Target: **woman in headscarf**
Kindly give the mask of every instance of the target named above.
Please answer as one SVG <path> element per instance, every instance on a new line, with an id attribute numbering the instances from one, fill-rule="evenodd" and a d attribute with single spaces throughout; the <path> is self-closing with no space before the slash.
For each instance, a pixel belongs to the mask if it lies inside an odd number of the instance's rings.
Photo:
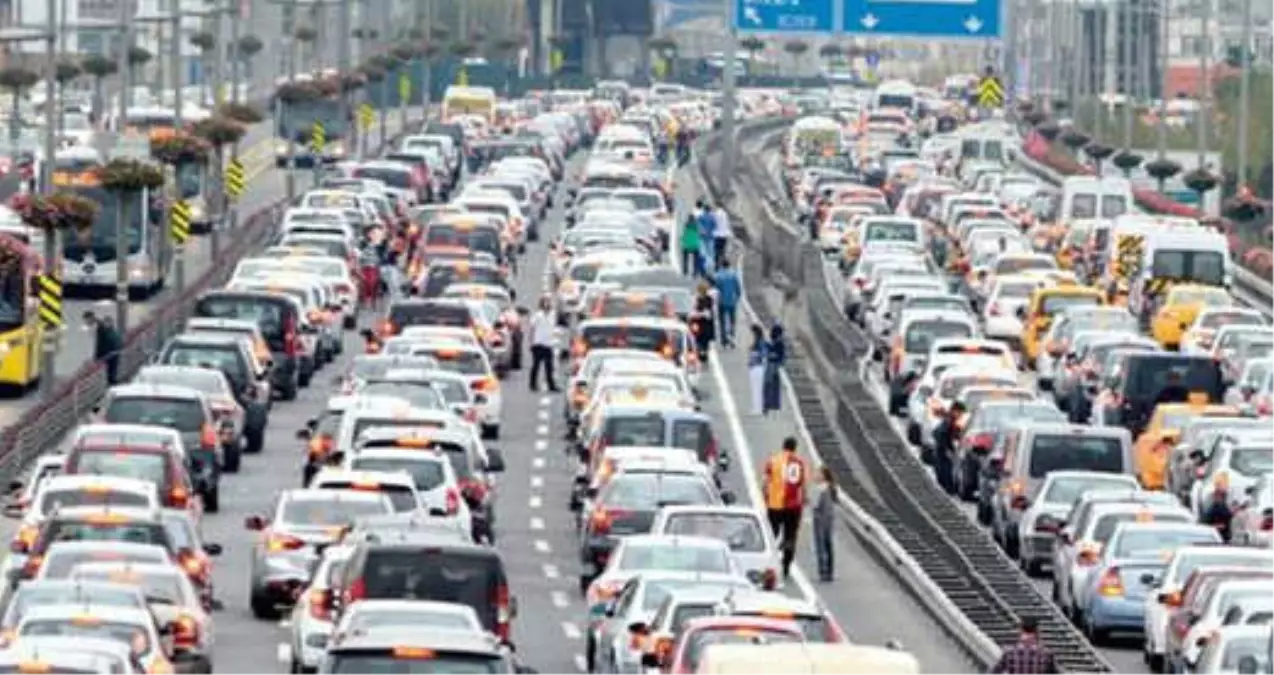
<path id="1" fill-rule="evenodd" d="M 786 357 L 786 345 L 784 335 L 784 330 L 780 323 L 776 322 L 771 328 L 769 341 L 767 347 L 767 355 L 763 383 L 763 413 L 780 410 L 781 406 L 780 370 L 784 364 Z"/>
<path id="2" fill-rule="evenodd" d="M 749 349 L 747 362 L 751 387 L 751 414 L 760 416 L 763 412 L 764 375 L 765 375 L 768 350 L 768 345 L 763 327 L 759 323 L 751 325 L 752 341 Z"/>

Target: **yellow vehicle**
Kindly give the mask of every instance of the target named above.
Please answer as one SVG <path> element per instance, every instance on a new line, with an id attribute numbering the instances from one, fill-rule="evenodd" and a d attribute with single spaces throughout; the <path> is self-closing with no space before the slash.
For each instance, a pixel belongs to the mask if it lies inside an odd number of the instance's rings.
<path id="1" fill-rule="evenodd" d="M 1068 307 L 1080 305 L 1095 306 L 1105 304 L 1102 292 L 1092 288 L 1071 284 L 1059 284 L 1059 285 L 1037 289 L 1026 306 L 1019 310 L 1019 316 L 1023 321 L 1022 346 L 1023 356 L 1027 363 L 1034 363 L 1042 347 L 1042 342 L 1050 327 L 1055 316 Z"/>
<path id="2" fill-rule="evenodd" d="M 43 329 L 38 310 L 38 301 L 34 292 L 35 276 L 39 261 L 39 257 L 18 239 L 0 233 L 0 384 L 23 391 L 38 381 L 41 366 Z"/>
<path id="3" fill-rule="evenodd" d="M 1181 431 L 1191 419 L 1198 417 L 1237 417 L 1242 413 L 1235 406 L 1208 404 L 1205 395 L 1200 402 L 1174 403 L 1163 403 L 1156 406 L 1150 422 L 1136 440 L 1133 449 L 1138 478 L 1144 488 L 1151 490 L 1165 489 L 1167 465 L 1173 448 L 1180 438 Z"/>
<path id="4" fill-rule="evenodd" d="M 497 97 L 495 90 L 489 87 L 463 86 L 449 86 L 445 92 L 442 105 L 442 118 L 445 122 L 459 115 L 476 115 L 485 119 L 488 125 L 495 124 L 496 118 Z"/>
<path id="5" fill-rule="evenodd" d="M 1184 333 L 1194 322 L 1201 310 L 1205 308 L 1225 308 L 1233 305 L 1233 298 L 1223 288 L 1197 284 L 1182 284 L 1171 287 L 1151 322 L 1151 336 L 1166 349 L 1177 349 Z"/>
<path id="6" fill-rule="evenodd" d="M 855 675 L 868 673 L 886 675 L 908 675 L 921 673 L 920 664 L 913 655 L 904 651 L 878 647 L 837 643 L 810 643 L 733 644 L 713 644 L 706 646 L 695 672 L 702 674 L 723 675 L 760 675 L 794 673 Z"/>

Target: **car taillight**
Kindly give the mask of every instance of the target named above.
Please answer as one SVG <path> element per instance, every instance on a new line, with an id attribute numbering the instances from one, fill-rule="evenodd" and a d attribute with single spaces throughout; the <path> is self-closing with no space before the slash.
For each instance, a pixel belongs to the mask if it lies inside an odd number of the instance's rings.
<path id="1" fill-rule="evenodd" d="M 23 576 L 27 579 L 33 579 L 39 572 L 42 566 L 43 559 L 43 555 L 30 555 L 27 559 L 22 569 Z"/>
<path id="2" fill-rule="evenodd" d="M 715 437 L 709 439 L 706 450 L 705 455 L 706 462 L 711 465 L 715 465 L 719 455 L 718 443 Z"/>
<path id="3" fill-rule="evenodd" d="M 266 539 L 266 547 L 268 552 L 275 553 L 299 550 L 305 546 L 305 542 L 297 537 L 280 533 L 270 533 Z"/>
<path id="4" fill-rule="evenodd" d="M 1097 589 L 1099 594 L 1104 597 L 1122 597 L 1125 593 L 1118 567 L 1113 567 L 1106 570 L 1099 581 Z"/>
<path id="5" fill-rule="evenodd" d="M 323 434 L 310 439 L 308 450 L 311 460 L 315 461 L 327 456 L 332 451 L 334 444 L 334 439 L 329 435 Z"/>
<path id="6" fill-rule="evenodd" d="M 193 647 L 198 643 L 199 635 L 199 630 L 198 623 L 191 617 L 187 615 L 182 615 L 173 623 L 173 640 L 175 645 L 181 647 Z"/>
<path id="7" fill-rule="evenodd" d="M 187 508 L 190 497 L 190 492 L 184 487 L 179 485 L 171 488 L 168 497 L 168 504 L 170 508 L 181 509 Z"/>
<path id="8" fill-rule="evenodd" d="M 460 500 L 460 496 L 457 490 L 453 488 L 448 488 L 445 497 L 445 506 L 447 515 L 452 516 L 456 515 L 459 511 Z"/>
<path id="9" fill-rule="evenodd" d="M 499 385 L 497 379 L 490 377 L 484 377 L 471 381 L 470 386 L 474 391 L 488 393 L 495 391 Z"/>
<path id="10" fill-rule="evenodd" d="M 207 569 L 206 562 L 193 552 L 188 550 L 184 550 L 179 554 L 178 559 L 183 571 L 193 580 L 202 581 L 206 573 Z"/>
<path id="11" fill-rule="evenodd" d="M 216 430 L 211 424 L 204 424 L 201 429 L 200 443 L 202 449 L 208 451 L 215 450 L 218 444 L 218 438 Z"/>
<path id="12" fill-rule="evenodd" d="M 353 603 L 366 598 L 366 585 L 364 579 L 360 577 L 353 581 L 344 593 L 344 602 L 347 606 Z"/>
<path id="13" fill-rule="evenodd" d="M 299 339 L 295 317 L 289 315 L 285 318 L 283 328 L 283 343 L 285 356 L 296 357 L 300 351 Z"/>
<path id="14" fill-rule="evenodd" d="M 492 601 L 496 609 L 496 621 L 495 632 L 498 639 L 505 643 L 509 640 L 511 632 L 510 627 L 512 616 L 511 596 L 507 585 L 501 583 L 494 589 Z"/>
<path id="15" fill-rule="evenodd" d="M 1267 509 L 1263 515 L 1260 525 L 1260 531 L 1269 532 L 1274 529 L 1274 511 L 1269 510 Z"/>
<path id="16" fill-rule="evenodd" d="M 312 618 L 322 621 L 330 621 L 331 617 L 332 605 L 331 601 L 332 591 L 329 589 L 312 589 L 309 594 L 308 598 L 309 606 L 309 613 Z"/>
<path id="17" fill-rule="evenodd" d="M 1165 606 L 1174 607 L 1180 607 L 1182 603 L 1183 598 L 1180 591 L 1174 591 L 1164 595 L 1162 602 Z"/>
<path id="18" fill-rule="evenodd" d="M 612 522 L 612 515 L 603 507 L 599 507 L 593 514 L 590 520 L 590 530 L 593 535 L 604 535 L 609 533 Z"/>

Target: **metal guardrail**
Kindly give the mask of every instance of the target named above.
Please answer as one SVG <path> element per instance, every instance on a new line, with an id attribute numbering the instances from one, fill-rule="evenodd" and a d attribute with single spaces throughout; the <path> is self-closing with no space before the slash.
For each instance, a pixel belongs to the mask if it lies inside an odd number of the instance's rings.
<path id="1" fill-rule="evenodd" d="M 90 361 L 59 383 L 53 392 L 27 411 L 0 434 L 0 484 L 6 484 L 19 475 L 23 468 L 38 456 L 55 450 L 63 437 L 88 417 L 109 388 L 103 363 Z M 181 332 L 200 294 L 225 284 L 241 257 L 269 242 L 273 238 L 285 199 L 252 213 L 234 233 L 232 243 L 219 257 L 219 262 L 190 283 L 182 293 L 169 298 L 124 337 L 118 364 L 118 373 L 122 381 L 131 378 L 168 339 Z M 405 132 L 400 129 L 391 142 Z"/>
<path id="2" fill-rule="evenodd" d="M 762 167 L 745 165 L 744 190 L 767 204 L 759 221 L 748 227 L 747 217 L 733 214 L 739 237 L 755 255 L 748 255 L 743 266 L 748 301 L 763 322 L 776 319 L 761 289 L 769 281 L 804 293 L 812 344 L 832 367 L 815 367 L 824 381 L 837 395 L 835 422 L 827 416 L 811 373 L 812 361 L 804 343 L 795 343 L 785 368 L 814 445 L 846 493 L 901 546 L 948 599 L 985 635 L 1002 647 L 1016 642 L 1020 617 L 1032 616 L 1039 621 L 1041 638 L 1067 672 L 1111 672 L 1111 666 L 997 548 L 993 541 L 970 521 L 930 479 L 926 469 L 896 435 L 889 420 L 857 375 L 858 364 L 867 347 L 867 339 L 841 315 L 840 308 L 827 290 L 821 253 L 776 213 L 792 213 L 791 204 L 780 200 Z M 855 476 L 832 424 L 841 432 L 881 493 L 879 498 Z M 707 166 L 703 172 L 715 201 L 725 195 L 719 174 Z M 781 123 L 768 122 L 744 128 L 740 137 L 754 137 L 774 131 Z"/>

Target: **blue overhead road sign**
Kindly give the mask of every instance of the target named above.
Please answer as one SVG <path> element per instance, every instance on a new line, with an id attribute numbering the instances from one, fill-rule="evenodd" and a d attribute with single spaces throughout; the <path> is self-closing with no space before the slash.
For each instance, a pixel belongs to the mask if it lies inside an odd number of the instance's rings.
<path id="1" fill-rule="evenodd" d="M 735 0 L 735 25 L 738 30 L 744 32 L 800 33 L 831 33 L 834 29 L 834 0 Z"/>
<path id="2" fill-rule="evenodd" d="M 843 16 L 845 33 L 851 35 L 937 38 L 997 39 L 1002 37 L 1001 12 L 1001 0 L 845 0 L 845 10 Z"/>

